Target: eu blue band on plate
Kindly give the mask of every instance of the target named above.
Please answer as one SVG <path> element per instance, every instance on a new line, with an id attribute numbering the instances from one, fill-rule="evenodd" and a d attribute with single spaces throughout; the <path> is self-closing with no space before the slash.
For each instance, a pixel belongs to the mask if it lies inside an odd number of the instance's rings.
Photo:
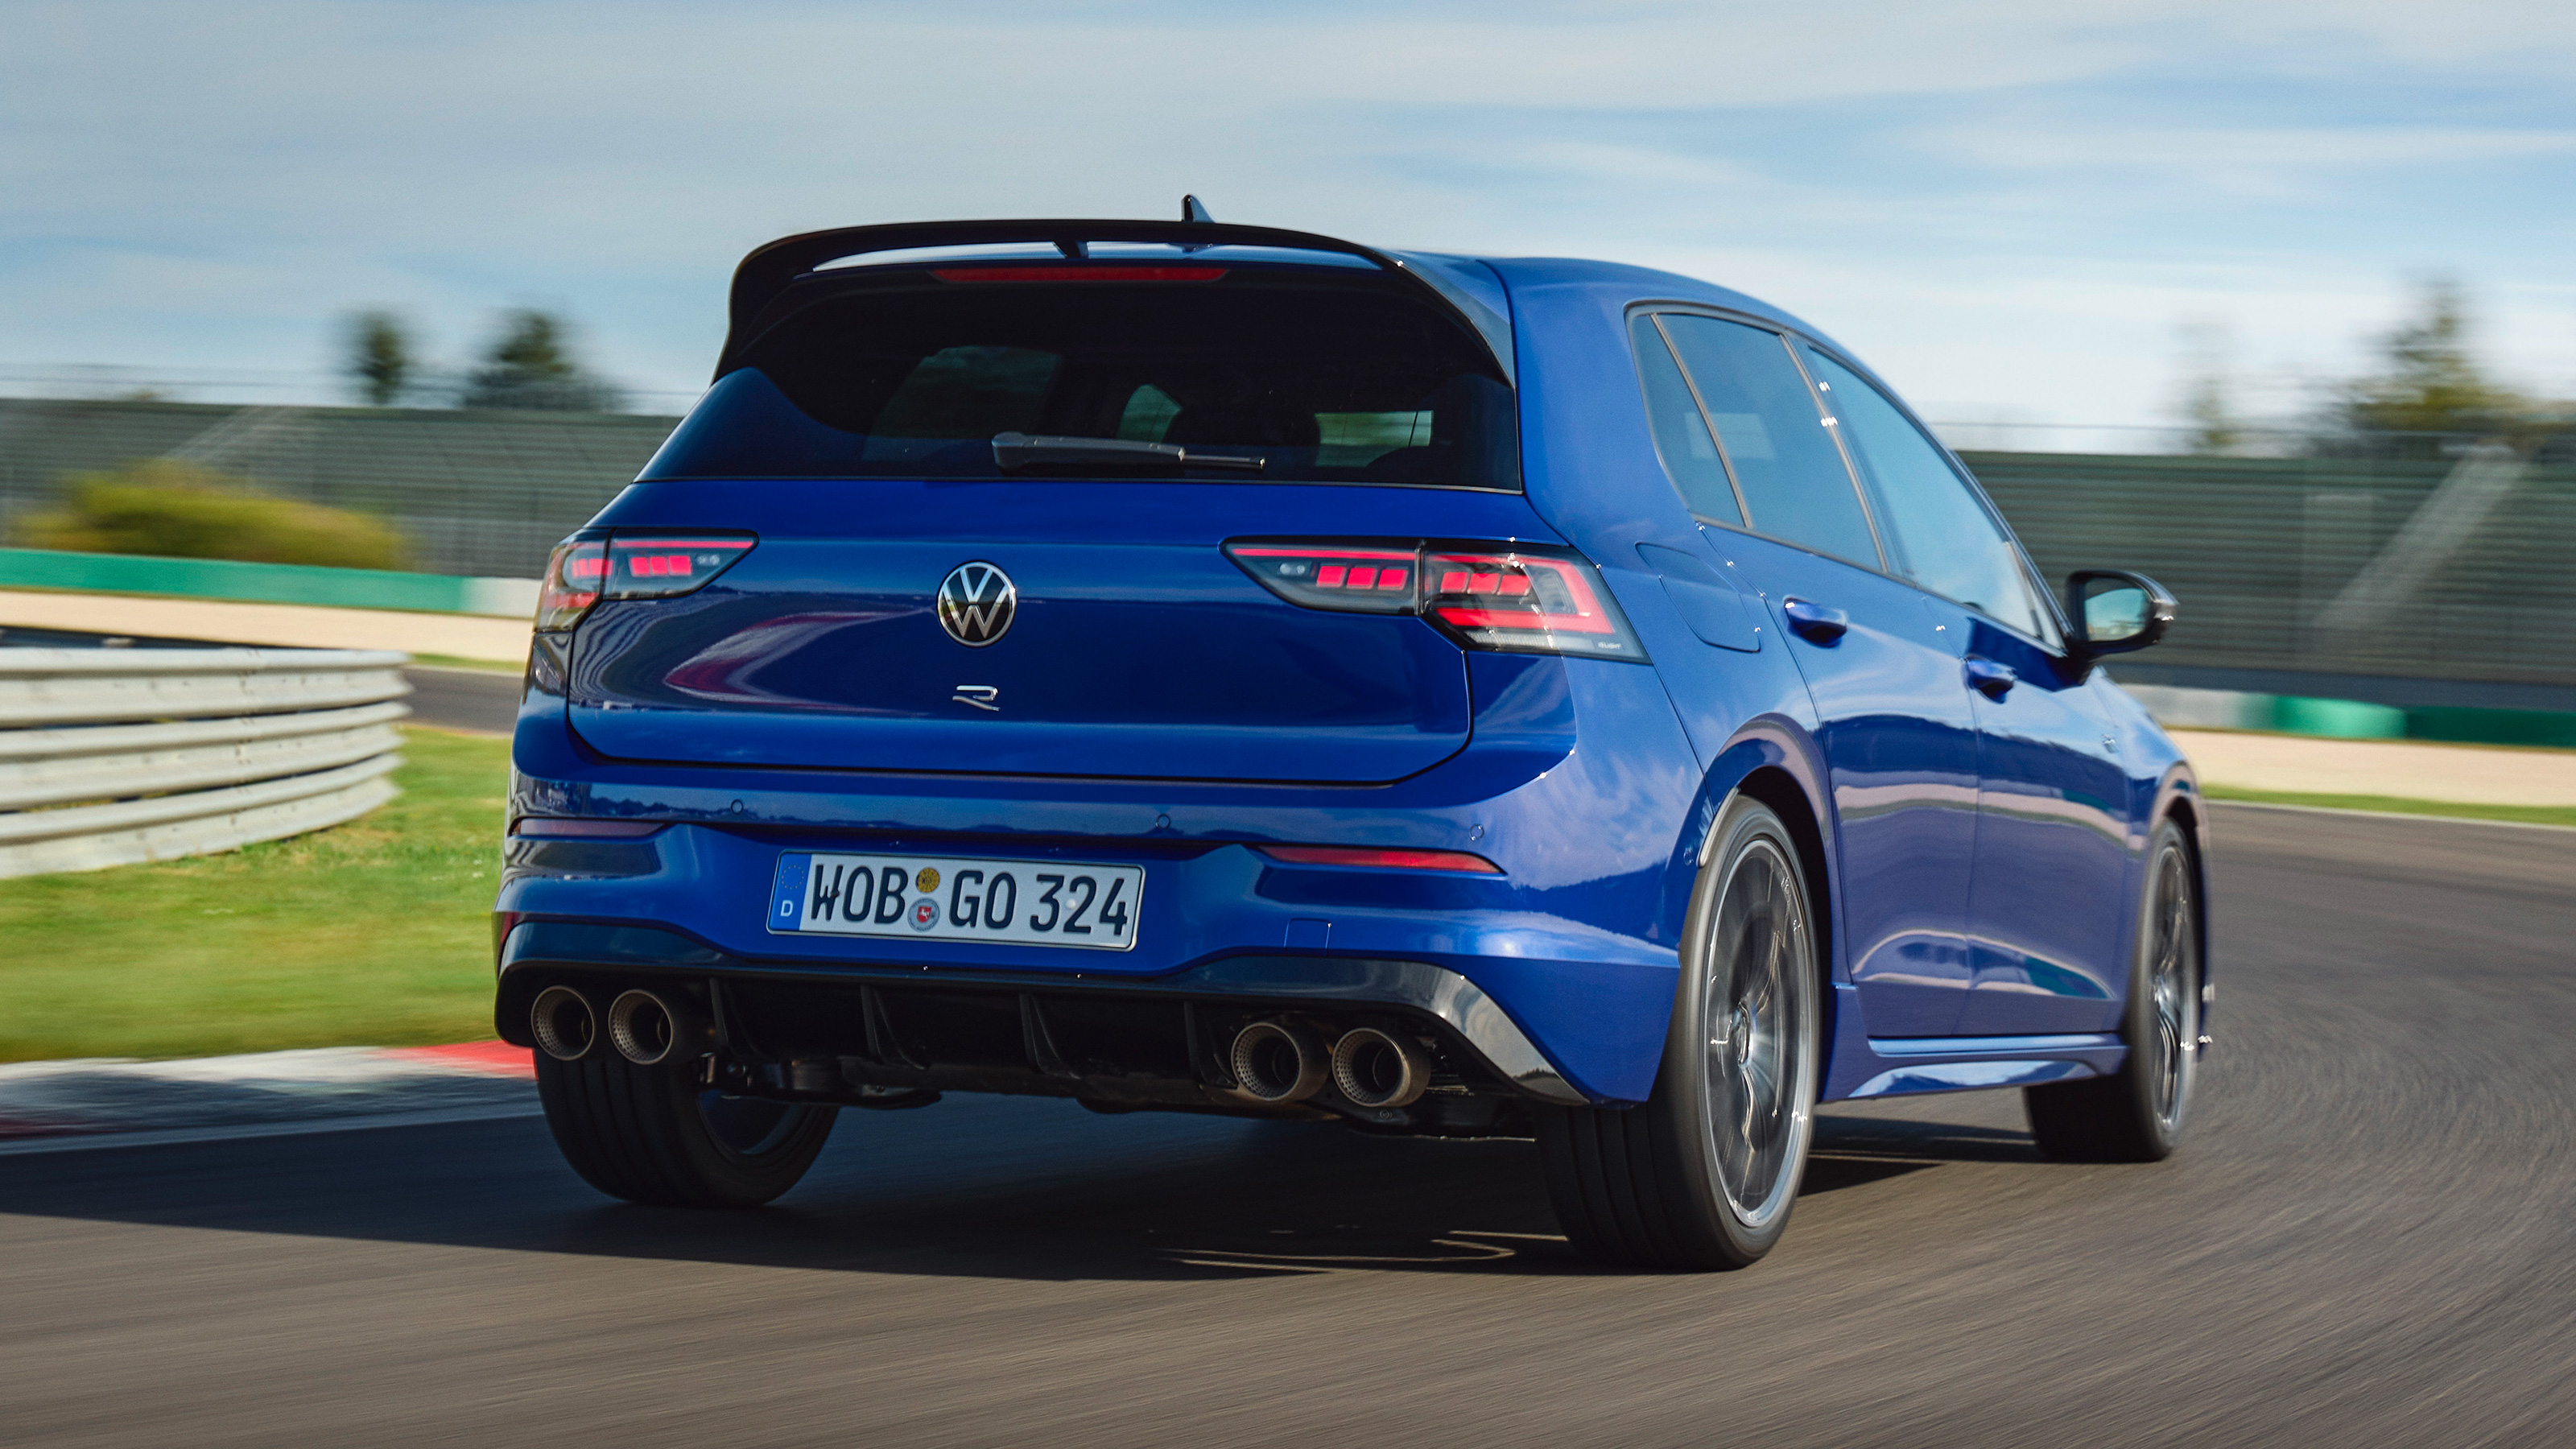
<path id="1" fill-rule="evenodd" d="M 807 868 L 812 856 L 802 853 L 785 853 L 779 859 L 770 918 L 772 925 L 794 925 L 802 921 Z"/>

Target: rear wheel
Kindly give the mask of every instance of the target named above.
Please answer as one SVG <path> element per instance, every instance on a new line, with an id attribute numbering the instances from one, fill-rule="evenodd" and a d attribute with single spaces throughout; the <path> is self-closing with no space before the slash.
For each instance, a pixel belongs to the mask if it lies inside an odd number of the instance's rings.
<path id="1" fill-rule="evenodd" d="M 2168 819 L 2155 830 L 2121 1031 L 2128 1047 L 2121 1068 L 2110 1076 L 2024 1088 L 2025 1109 L 2035 1143 L 2047 1155 L 2065 1160 L 2142 1162 L 2162 1160 L 2178 1145 L 2193 1095 L 2199 1055 L 2201 989 L 2200 912 L 2196 875 L 2182 830 Z"/>
<path id="2" fill-rule="evenodd" d="M 613 1196 L 648 1204 L 700 1207 L 747 1207 L 769 1202 L 798 1182 L 821 1151 L 833 1124 L 836 1109 L 728 1096 L 700 1087 L 688 1063 L 644 1068 L 596 1051 L 579 1061 L 563 1062 L 541 1053 L 536 1057 L 540 1095 L 552 1134 L 570 1165 L 591 1185 Z"/>
<path id="3" fill-rule="evenodd" d="M 1739 796 L 1721 820 L 1688 917 L 1681 974 L 1665 1053 L 1650 1100 L 1634 1109 L 1551 1109 L 1541 1113 L 1540 1138 L 1548 1185 L 1561 1224 L 1578 1250 L 1603 1261 L 1659 1269 L 1727 1269 L 1747 1266 L 1767 1253 L 1785 1229 L 1811 1142 L 1821 1043 L 1820 979 L 1806 888 L 1787 828 L 1761 803 Z"/>

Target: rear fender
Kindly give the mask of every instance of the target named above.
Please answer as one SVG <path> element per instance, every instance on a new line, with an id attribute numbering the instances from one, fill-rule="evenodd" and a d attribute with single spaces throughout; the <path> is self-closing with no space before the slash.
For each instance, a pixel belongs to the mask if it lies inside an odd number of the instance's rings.
<path id="1" fill-rule="evenodd" d="M 1746 724 L 1710 766 L 1666 870 L 1663 912 L 1666 939 L 1681 941 L 1692 895 L 1716 841 L 1716 828 L 1730 802 L 1739 793 L 1751 795 L 1778 813 L 1790 830 L 1812 893 L 1822 900 L 1814 920 L 1820 957 L 1827 963 L 1828 992 L 1824 1030 L 1829 1060 L 1821 1064 L 1820 1079 L 1830 1079 L 1831 1061 L 1847 1025 L 1857 1047 L 1863 1030 L 1858 1010 L 1845 1010 L 1853 987 L 1839 949 L 1841 888 L 1837 861 L 1829 843 L 1835 838 L 1823 761 L 1810 735 L 1791 720 L 1767 715 Z M 1668 1034 L 1670 1006 L 1667 1002 L 1665 1027 Z"/>

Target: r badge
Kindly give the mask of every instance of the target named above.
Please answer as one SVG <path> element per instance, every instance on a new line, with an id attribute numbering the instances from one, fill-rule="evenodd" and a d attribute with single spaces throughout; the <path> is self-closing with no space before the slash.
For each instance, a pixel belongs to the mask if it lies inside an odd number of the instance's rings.
<path id="1" fill-rule="evenodd" d="M 955 567 L 940 584 L 936 596 L 936 612 L 941 625 L 957 642 L 972 647 L 983 647 L 999 640 L 1010 629 L 1016 614 L 1016 589 L 1013 582 L 1000 568 L 987 562 L 973 561 Z"/>

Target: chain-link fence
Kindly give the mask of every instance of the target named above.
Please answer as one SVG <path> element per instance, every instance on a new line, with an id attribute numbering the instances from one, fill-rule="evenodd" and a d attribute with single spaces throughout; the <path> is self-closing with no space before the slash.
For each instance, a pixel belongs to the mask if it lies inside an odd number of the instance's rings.
<path id="1" fill-rule="evenodd" d="M 2411 456 L 2237 459 L 1976 452 L 1965 455 L 2045 571 L 2055 578 L 2076 567 L 2128 567 L 2154 575 L 2182 600 L 2181 617 L 2167 645 L 2140 660 L 2162 670 L 2193 667 L 2576 687 L 2576 572 L 2559 565 L 2576 544 L 2576 464 L 2501 446 L 2460 443 L 2386 450 Z"/>
<path id="2" fill-rule="evenodd" d="M 2083 566 L 2131 567 L 2155 575 L 2182 598 L 2182 623 L 2142 666 L 2402 677 L 2567 691 L 2576 700 L 2576 571 L 2559 565 L 2576 547 L 2576 457 L 2566 438 L 2508 448 L 2458 439 L 2410 438 L 2331 456 L 2236 458 L 1988 451 L 1964 454 L 2052 577 Z M 103 401 L 0 400 L 0 522 L 57 500 L 64 475 L 150 458 L 175 458 L 248 479 L 273 493 L 385 516 L 411 541 L 416 568 L 451 574 L 534 577 L 553 542 L 588 519 L 639 470 L 676 421 L 659 416 L 232 406 Z"/>

